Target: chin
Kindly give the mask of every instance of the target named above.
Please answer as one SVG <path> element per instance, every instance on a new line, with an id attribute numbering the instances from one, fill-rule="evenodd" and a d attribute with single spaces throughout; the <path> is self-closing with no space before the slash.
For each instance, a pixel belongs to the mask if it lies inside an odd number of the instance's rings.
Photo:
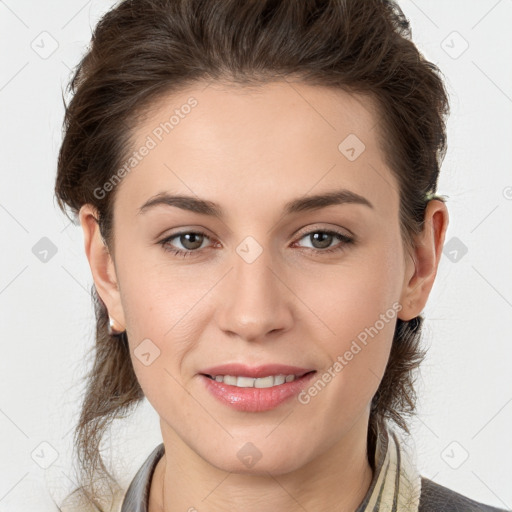
<path id="1" fill-rule="evenodd" d="M 304 458 L 304 452 L 295 447 L 285 446 L 285 443 L 279 443 L 280 448 L 267 441 L 264 447 L 264 440 L 260 443 L 247 441 L 234 443 L 234 446 L 227 449 L 222 453 L 217 452 L 208 457 L 209 454 L 202 455 L 203 459 L 220 470 L 237 474 L 246 474 L 268 476 L 268 473 L 275 475 L 284 474 L 295 471 L 303 466 L 307 462 Z"/>

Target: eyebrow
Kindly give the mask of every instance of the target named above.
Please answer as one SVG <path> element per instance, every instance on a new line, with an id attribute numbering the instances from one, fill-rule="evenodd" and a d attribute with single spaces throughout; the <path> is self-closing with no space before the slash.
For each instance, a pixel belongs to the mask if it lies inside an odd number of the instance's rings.
<path id="1" fill-rule="evenodd" d="M 347 204 L 361 204 L 373 209 L 374 207 L 370 201 L 364 197 L 347 189 L 341 189 L 334 191 L 322 194 L 301 197 L 287 202 L 284 207 L 284 215 L 288 215 L 300 212 L 311 211 L 334 205 Z M 224 213 L 220 205 L 211 201 L 200 199 L 196 197 L 184 195 L 171 195 L 166 192 L 162 192 L 147 200 L 138 210 L 138 214 L 142 214 L 159 205 L 164 205 L 171 206 L 203 215 L 212 216 L 220 219 L 224 218 Z"/>

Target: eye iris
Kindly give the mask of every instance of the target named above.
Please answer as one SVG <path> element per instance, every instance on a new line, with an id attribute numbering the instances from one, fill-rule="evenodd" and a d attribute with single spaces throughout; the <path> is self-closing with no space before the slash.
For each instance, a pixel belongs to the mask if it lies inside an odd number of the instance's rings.
<path id="1" fill-rule="evenodd" d="M 202 244 L 203 239 L 203 235 L 196 233 L 188 233 L 180 235 L 180 243 L 187 249 L 191 250 L 199 248 Z M 187 244 L 191 242 L 193 246 L 188 246 Z M 189 239 L 191 238 L 192 240 Z M 183 242 L 185 241 L 186 243 Z"/>
<path id="2" fill-rule="evenodd" d="M 311 238 L 312 236 L 312 241 L 316 242 L 320 242 L 320 247 L 318 248 L 322 248 L 329 247 L 332 241 L 332 235 L 328 233 L 322 232 L 317 232 L 310 235 Z M 313 246 L 317 247 L 314 242 Z"/>

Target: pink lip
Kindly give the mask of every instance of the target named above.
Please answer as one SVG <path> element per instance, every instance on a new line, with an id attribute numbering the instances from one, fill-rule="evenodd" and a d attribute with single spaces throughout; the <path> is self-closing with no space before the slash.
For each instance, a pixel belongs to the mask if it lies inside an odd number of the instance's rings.
<path id="1" fill-rule="evenodd" d="M 262 365 L 255 367 L 250 367 L 243 364 L 234 363 L 211 367 L 210 367 L 200 371 L 201 374 L 213 376 L 221 375 L 244 376 L 256 378 L 282 374 L 285 375 L 292 375 L 301 376 L 308 372 L 313 371 L 313 369 L 302 368 L 300 367 L 276 364 Z"/>
<path id="2" fill-rule="evenodd" d="M 206 369 L 200 376 L 207 390 L 222 403 L 242 412 L 260 412 L 273 409 L 299 393 L 315 375 L 315 370 L 308 373 L 308 369 L 279 365 L 267 365 L 255 368 L 250 368 L 243 365 L 232 364 Z M 235 376 L 242 375 L 250 377 L 262 377 L 279 374 L 290 375 L 303 375 L 291 382 L 286 382 L 280 385 L 269 388 L 241 388 L 216 381 L 205 375 L 231 375 Z"/>

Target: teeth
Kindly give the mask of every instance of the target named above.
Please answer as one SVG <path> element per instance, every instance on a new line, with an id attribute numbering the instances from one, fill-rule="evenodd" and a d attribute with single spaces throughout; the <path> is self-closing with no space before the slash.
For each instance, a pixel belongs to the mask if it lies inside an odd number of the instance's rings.
<path id="1" fill-rule="evenodd" d="M 241 387 L 270 388 L 269 387 L 280 385 L 286 382 L 291 382 L 296 379 L 296 375 L 285 375 L 281 374 L 274 376 L 269 376 L 261 378 L 253 378 L 242 376 L 235 376 L 225 375 L 211 376 L 212 379 L 218 382 L 223 382 L 226 384 Z"/>

